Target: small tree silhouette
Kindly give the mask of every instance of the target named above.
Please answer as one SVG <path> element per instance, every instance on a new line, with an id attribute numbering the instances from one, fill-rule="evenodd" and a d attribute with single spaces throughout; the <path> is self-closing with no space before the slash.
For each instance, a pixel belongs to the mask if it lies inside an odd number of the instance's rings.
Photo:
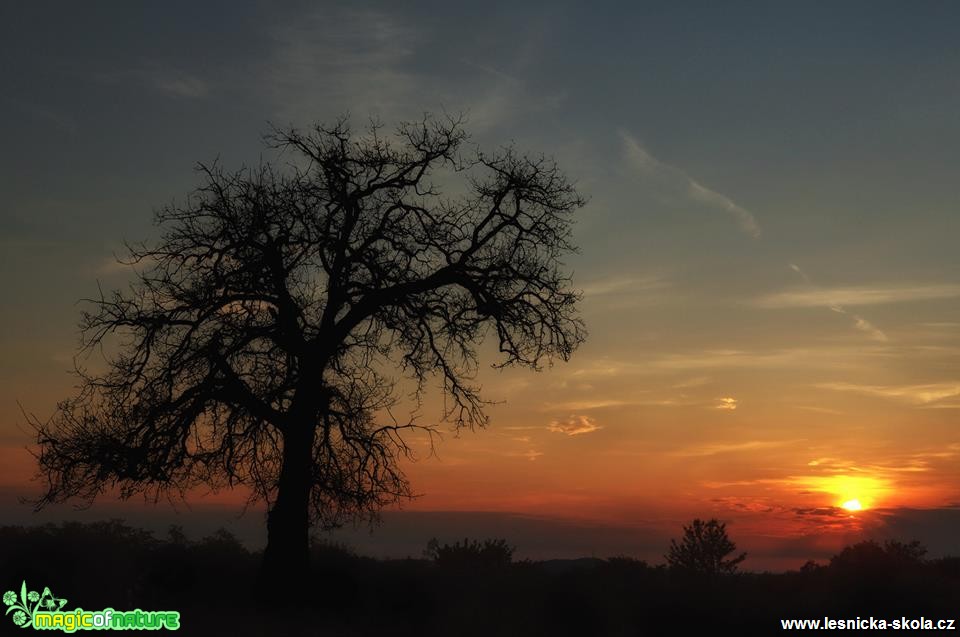
<path id="1" fill-rule="evenodd" d="M 672 539 L 669 551 L 665 557 L 670 568 L 686 572 L 707 575 L 731 574 L 737 571 L 738 565 L 748 556 L 745 552 L 736 557 L 729 558 L 736 550 L 736 545 L 727 534 L 725 524 L 714 518 L 707 521 L 695 519 L 690 526 L 684 526 L 684 535 L 680 542 Z"/>

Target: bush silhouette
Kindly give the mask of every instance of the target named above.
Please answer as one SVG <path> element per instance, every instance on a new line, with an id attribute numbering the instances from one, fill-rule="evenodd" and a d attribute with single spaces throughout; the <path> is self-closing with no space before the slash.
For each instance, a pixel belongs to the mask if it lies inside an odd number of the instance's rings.
<path id="1" fill-rule="evenodd" d="M 745 552 L 736 557 L 728 557 L 736 551 L 736 545 L 727 535 L 725 523 L 712 519 L 705 521 L 696 518 L 689 526 L 684 526 L 684 535 L 680 541 L 672 540 L 666 559 L 671 569 L 688 573 L 704 575 L 730 574 L 736 572 L 738 565 L 747 557 Z"/>
<path id="2" fill-rule="evenodd" d="M 454 568 L 496 568 L 506 566 L 511 563 L 515 548 L 508 545 L 505 539 L 486 539 L 482 541 L 464 539 L 462 543 L 458 541 L 452 545 L 446 544 L 441 545 L 437 539 L 433 538 L 428 543 L 423 555 L 441 567 Z"/>

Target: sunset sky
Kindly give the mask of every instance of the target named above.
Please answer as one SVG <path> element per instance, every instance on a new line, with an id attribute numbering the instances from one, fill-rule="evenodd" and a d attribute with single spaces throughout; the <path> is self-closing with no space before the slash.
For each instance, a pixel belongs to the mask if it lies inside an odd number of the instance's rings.
<path id="1" fill-rule="evenodd" d="M 228 168 L 272 158 L 259 137 L 271 124 L 304 126 L 349 112 L 358 126 L 373 114 L 389 124 L 427 112 L 465 112 L 473 141 L 488 149 L 513 141 L 519 149 L 551 155 L 589 199 L 575 227 L 580 253 L 569 259 L 590 337 L 570 361 L 541 372 L 483 370 L 485 397 L 496 401 L 488 429 L 452 434 L 407 470 L 418 497 L 376 530 L 345 533 L 360 549 L 379 554 L 417 554 L 429 537 L 504 536 L 530 557 L 634 554 L 656 562 L 682 524 L 697 516 L 727 519 L 732 537 L 752 555 L 746 568 L 784 568 L 827 557 L 858 536 L 923 540 L 934 553 L 960 554 L 960 185 L 960 6 L 947 3 L 649 3 L 618 9 L 563 3 L 416 4 L 233 3 L 77 4 L 40 2 L 0 8 L 0 115 L 4 152 L 0 154 L 0 467 L 0 523 L 26 523 L 74 516 L 68 507 L 35 516 L 16 497 L 34 493 L 30 432 L 18 405 L 44 419 L 70 390 L 81 298 L 124 283 L 130 274 L 113 261 L 125 241 L 156 237 L 151 211 L 197 186 L 194 163 L 219 158 Z M 192 498 L 190 510 L 101 503 L 83 515 L 231 525 L 262 533 L 259 512 L 237 521 L 239 494 Z M 855 499 L 861 511 L 841 508 Z"/>

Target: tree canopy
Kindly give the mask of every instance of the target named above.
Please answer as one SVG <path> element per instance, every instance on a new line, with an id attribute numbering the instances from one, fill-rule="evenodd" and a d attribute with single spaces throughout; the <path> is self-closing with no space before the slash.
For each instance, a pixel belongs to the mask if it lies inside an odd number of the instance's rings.
<path id="1" fill-rule="evenodd" d="M 129 247 L 136 277 L 128 289 L 101 293 L 81 316 L 83 352 L 104 352 L 106 371 L 79 366 L 80 392 L 61 403 L 50 421 L 36 423 L 41 475 L 48 485 L 39 505 L 75 497 L 89 500 L 114 487 L 125 497 L 136 493 L 177 494 L 196 485 L 245 486 L 271 507 L 268 523 L 271 545 L 282 535 L 305 547 L 305 526 L 311 522 L 326 528 L 375 513 L 412 493 L 397 460 L 411 451 L 405 436 L 413 430 L 433 431 L 436 423 L 394 418 L 398 380 L 409 379 L 418 401 L 432 378 L 438 378 L 445 397 L 443 419 L 465 428 L 488 423 L 475 377 L 479 345 L 489 336 L 500 353 L 493 365 L 536 368 L 555 359 L 567 360 L 586 335 L 576 309 L 578 296 L 562 258 L 576 249 L 571 240 L 573 214 L 585 201 L 550 158 L 525 156 L 509 146 L 488 154 L 472 147 L 459 119 L 426 117 L 389 133 L 376 123 L 357 134 L 345 120 L 307 130 L 277 129 L 266 138 L 279 159 L 230 173 L 218 162 L 198 165 L 202 183 L 183 203 L 169 205 L 156 212 L 160 240 Z M 445 197 L 441 185 L 459 190 Z"/>

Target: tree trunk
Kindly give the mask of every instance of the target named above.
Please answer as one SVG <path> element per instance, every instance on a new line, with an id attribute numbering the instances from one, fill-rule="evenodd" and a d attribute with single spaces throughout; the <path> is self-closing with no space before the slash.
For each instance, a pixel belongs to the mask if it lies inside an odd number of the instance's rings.
<path id="1" fill-rule="evenodd" d="M 267 525 L 267 543 L 260 572 L 259 587 L 265 598 L 273 602 L 284 600 L 293 602 L 300 592 L 306 592 L 309 573 L 309 499 L 311 483 L 312 446 L 314 441 L 314 428 L 311 423 L 304 422 L 302 426 L 291 428 L 283 433 L 283 462 L 278 483 L 276 502 L 268 514 Z"/>

